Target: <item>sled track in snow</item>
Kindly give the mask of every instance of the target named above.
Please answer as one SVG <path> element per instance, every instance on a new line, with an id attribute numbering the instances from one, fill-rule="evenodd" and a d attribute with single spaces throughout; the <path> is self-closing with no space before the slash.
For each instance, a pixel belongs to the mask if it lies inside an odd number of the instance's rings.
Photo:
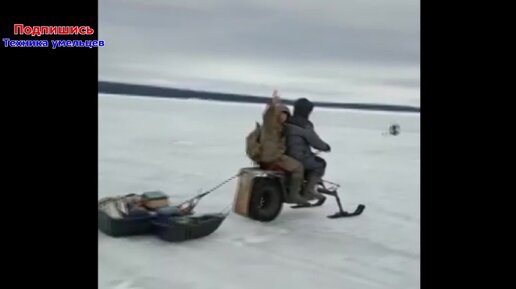
<path id="1" fill-rule="evenodd" d="M 98 86 L 98 93 L 125 95 L 159 97 L 167 98 L 190 99 L 196 99 L 222 101 L 229 102 L 258 103 L 263 104 L 267 103 L 270 99 L 269 97 L 252 96 L 244 95 L 198 91 L 160 87 L 156 86 L 132 84 L 116 82 L 103 81 L 99 81 Z M 325 102 L 321 102 L 313 101 L 317 107 L 322 107 L 340 109 L 353 109 L 379 111 L 401 112 L 420 113 L 420 108 L 409 106 L 359 103 L 347 103 Z M 292 105 L 294 100 L 284 99 L 284 103 Z"/>

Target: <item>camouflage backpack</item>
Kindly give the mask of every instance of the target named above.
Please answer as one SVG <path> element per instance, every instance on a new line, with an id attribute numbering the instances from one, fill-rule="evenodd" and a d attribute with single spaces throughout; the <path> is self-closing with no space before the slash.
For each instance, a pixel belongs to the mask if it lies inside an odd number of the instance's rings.
<path id="1" fill-rule="evenodd" d="M 259 163 L 261 155 L 260 134 L 261 127 L 259 123 L 256 123 L 256 127 L 254 128 L 252 132 L 250 132 L 246 138 L 246 153 L 249 158 L 255 163 Z"/>

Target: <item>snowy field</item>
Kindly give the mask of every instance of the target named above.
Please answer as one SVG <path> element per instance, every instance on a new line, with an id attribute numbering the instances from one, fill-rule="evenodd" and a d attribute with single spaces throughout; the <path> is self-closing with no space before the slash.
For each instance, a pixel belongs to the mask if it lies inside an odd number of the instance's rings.
<path id="1" fill-rule="evenodd" d="M 409 114 L 321 109 L 316 108 L 311 118 L 320 134 L 332 147 L 332 153 L 322 155 L 328 162 L 327 179 L 341 184 L 340 194 L 345 209 L 352 210 L 359 202 L 368 206 L 360 217 L 331 220 L 325 217 L 338 209 L 331 198 L 321 208 L 293 210 L 285 206 L 280 216 L 272 223 L 258 223 L 232 213 L 216 232 L 205 238 L 178 244 L 164 242 L 153 236 L 123 238 L 115 239 L 98 232 L 99 284 L 100 289 L 302 289 L 316 288 L 327 289 L 418 289 L 420 283 L 420 114 Z M 208 189 L 250 164 L 244 153 L 244 138 L 264 111 L 262 105 L 99 95 L 99 198 L 151 190 L 161 190 L 170 195 L 172 201 L 182 201 L 198 193 L 200 189 Z M 197 213 L 222 211 L 232 203 L 237 181 L 233 181 L 203 199 L 196 208 Z M 401 135 L 394 137 L 383 134 L 394 121 L 401 125 Z"/>

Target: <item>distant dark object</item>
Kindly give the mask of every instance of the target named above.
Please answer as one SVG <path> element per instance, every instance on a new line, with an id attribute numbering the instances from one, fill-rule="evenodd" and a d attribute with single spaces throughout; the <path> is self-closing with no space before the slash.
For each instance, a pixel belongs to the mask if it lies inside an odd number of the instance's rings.
<path id="1" fill-rule="evenodd" d="M 399 135 L 400 131 L 400 126 L 398 124 L 394 124 L 390 126 L 389 131 L 390 134 L 395 136 L 398 135 Z"/>

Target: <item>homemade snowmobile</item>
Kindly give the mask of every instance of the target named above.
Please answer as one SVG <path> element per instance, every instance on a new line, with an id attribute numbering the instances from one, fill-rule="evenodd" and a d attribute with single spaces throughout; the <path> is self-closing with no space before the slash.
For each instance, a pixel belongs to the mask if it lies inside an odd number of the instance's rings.
<path id="1" fill-rule="evenodd" d="M 258 221 L 267 222 L 274 220 L 282 210 L 283 203 L 292 203 L 289 199 L 288 186 L 289 174 L 279 169 L 263 167 L 258 167 L 244 168 L 240 170 L 238 184 L 234 202 L 233 211 L 238 214 Z M 340 185 L 326 181 L 322 181 L 317 187 L 318 192 L 327 195 L 335 197 L 339 210 L 334 214 L 328 216 L 328 218 L 337 218 L 357 216 L 361 214 L 365 208 L 365 205 L 361 204 L 352 212 L 347 212 L 343 210 L 337 190 Z M 300 205 L 290 206 L 294 209 L 316 207 L 323 205 L 326 199 L 324 199 L 306 206 Z"/>

